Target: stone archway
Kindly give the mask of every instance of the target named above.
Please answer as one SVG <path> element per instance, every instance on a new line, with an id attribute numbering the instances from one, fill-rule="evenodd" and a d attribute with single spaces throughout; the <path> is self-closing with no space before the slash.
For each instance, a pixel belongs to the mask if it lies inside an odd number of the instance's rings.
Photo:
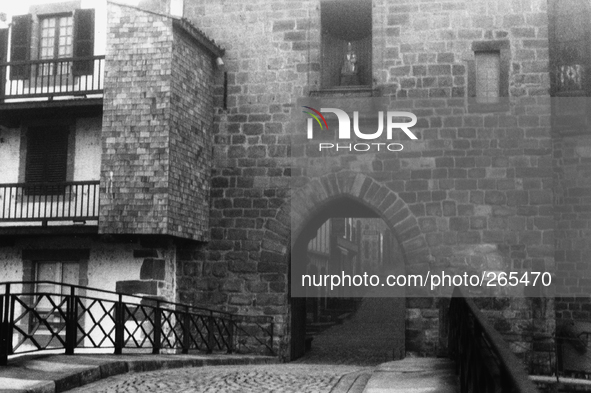
<path id="1" fill-rule="evenodd" d="M 312 179 L 304 186 L 294 191 L 290 202 L 283 205 L 277 216 L 283 225 L 291 229 L 291 238 L 289 242 L 291 247 L 311 219 L 319 214 L 330 203 L 340 198 L 349 198 L 356 201 L 372 210 L 388 224 L 395 234 L 404 252 L 407 271 L 414 272 L 422 272 L 428 270 L 431 260 L 431 254 L 424 235 L 420 229 L 417 219 L 403 200 L 393 191 L 368 175 L 345 170 L 339 172 Z"/>
<path id="2" fill-rule="evenodd" d="M 310 222 L 323 217 L 323 212 L 336 202 L 348 199 L 371 211 L 389 226 L 399 243 L 404 257 L 404 265 L 406 273 L 425 274 L 429 269 L 432 257 L 424 235 L 421 231 L 417 219 L 403 200 L 393 190 L 368 175 L 344 170 L 339 172 L 311 179 L 302 187 L 293 191 L 290 201 L 285 203 L 280 209 L 275 219 L 269 220 L 266 226 L 267 230 L 263 244 L 263 252 L 272 253 L 279 261 L 281 253 L 289 261 L 289 252 Z M 290 298 L 290 320 L 298 320 L 303 315 L 295 315 L 297 299 Z M 289 334 L 293 342 L 298 336 L 297 331 L 293 330 Z M 302 340 L 301 333 L 298 339 Z"/>

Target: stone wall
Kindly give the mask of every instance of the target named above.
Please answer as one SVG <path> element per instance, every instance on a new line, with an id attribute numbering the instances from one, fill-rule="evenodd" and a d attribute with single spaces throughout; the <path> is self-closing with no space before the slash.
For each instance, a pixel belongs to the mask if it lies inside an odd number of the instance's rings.
<path id="1" fill-rule="evenodd" d="M 556 268 L 556 315 L 558 327 L 557 334 L 563 336 L 572 332 L 572 320 L 578 321 L 575 325 L 575 332 L 587 331 L 591 315 L 591 306 L 589 298 L 591 287 L 591 276 L 588 257 L 591 237 L 589 222 L 591 217 L 591 183 L 589 179 L 591 168 L 591 139 L 589 135 L 589 116 L 588 85 L 583 81 L 588 70 L 589 58 L 585 51 L 578 51 L 578 45 L 582 45 L 588 29 L 589 9 L 581 4 L 580 7 L 564 1 L 549 0 L 549 9 L 556 16 L 550 19 L 551 65 L 551 75 L 554 75 L 552 89 L 554 156 L 554 199 L 556 248 L 555 252 Z M 574 57 L 564 56 L 568 52 L 578 54 Z"/>
<path id="2" fill-rule="evenodd" d="M 555 137 L 555 147 L 554 151 L 555 163 L 554 172 L 556 186 L 555 190 L 556 242 L 556 276 L 557 284 L 556 315 L 558 320 L 591 320 L 591 306 L 588 296 L 591 289 L 591 277 L 588 258 L 591 245 L 591 232 L 589 226 L 591 207 L 591 185 L 588 175 L 591 168 L 591 138 L 584 135 L 567 135 L 556 132 Z"/>
<path id="3" fill-rule="evenodd" d="M 170 126 L 169 122 L 171 86 L 172 22 L 168 17 L 143 12 L 134 8 L 110 4 L 108 8 L 108 27 L 107 38 L 108 46 L 105 61 L 104 102 L 103 115 L 101 185 L 101 204 L 99 229 L 101 233 L 125 233 L 166 234 L 168 227 L 167 206 L 168 202 L 169 140 Z"/>
<path id="4" fill-rule="evenodd" d="M 289 178 L 288 146 L 290 142 L 286 125 L 290 119 L 291 107 L 296 97 L 301 97 L 308 83 L 308 27 L 311 22 L 318 34 L 318 12 L 315 4 L 304 2 L 238 2 L 214 3 L 203 1 L 193 1 L 185 3 L 185 16 L 227 50 L 224 59 L 228 82 L 226 107 L 224 111 L 223 86 L 220 82 L 215 103 L 218 110 L 214 127 L 215 138 L 212 186 L 212 206 L 210 223 L 211 239 L 206 249 L 179 254 L 187 259 L 182 266 L 190 271 L 197 269 L 198 277 L 186 280 L 197 290 L 187 290 L 196 301 L 203 301 L 235 311 L 276 315 L 275 336 L 283 356 L 288 355 L 288 279 L 286 247 L 264 237 L 273 236 L 268 227 L 277 213 L 278 208 L 287 202 Z M 282 254 L 278 255 L 266 248 L 276 246 Z M 185 283 L 179 279 L 180 288 Z"/>
<path id="5" fill-rule="evenodd" d="M 399 160 L 404 179 L 395 179 L 391 187 L 410 205 L 432 251 L 434 265 L 445 269 L 503 271 L 554 271 L 554 243 L 552 163 L 548 63 L 548 19 L 545 1 L 407 2 L 383 2 L 382 14 L 385 33 L 384 70 L 377 76 L 384 84 L 384 92 L 395 90 L 397 99 L 413 99 L 413 105 L 403 104 L 419 117 L 424 145 L 419 148 L 415 157 Z M 486 41 L 509 42 L 508 93 L 510 108 L 496 113 L 466 110 L 465 100 L 473 91 L 470 81 L 475 49 Z M 552 334 L 554 327 L 552 302 L 517 299 L 512 301 L 482 303 L 499 331 L 510 341 L 515 352 L 525 353 L 533 349 L 531 333 Z M 521 295 L 539 295 L 537 289 Z M 543 342 L 536 350 L 547 351 Z M 431 199 L 427 199 L 427 190 L 432 190 Z"/>
<path id="6" fill-rule="evenodd" d="M 108 49 L 105 62 L 105 90 L 103 120 L 103 149 L 101 175 L 101 204 L 99 232 L 111 234 L 161 234 L 196 240 L 206 239 L 209 205 L 209 181 L 211 160 L 212 96 L 213 61 L 212 54 L 202 47 L 181 27 L 175 27 L 171 17 L 126 6 L 109 4 Z"/>
<path id="7" fill-rule="evenodd" d="M 420 140 L 406 143 L 404 151 L 397 153 L 353 154 L 331 161 L 303 155 L 308 163 L 300 173 L 303 186 L 325 176 L 323 196 L 339 197 L 354 193 L 345 187 L 331 190 L 329 173 L 336 169 L 363 174 L 366 182 L 355 196 L 371 207 L 380 207 L 395 233 L 400 237 L 407 262 L 407 271 L 520 271 L 554 269 L 554 248 L 552 200 L 552 142 L 550 134 L 547 21 L 546 1 L 397 1 L 374 0 L 373 5 L 372 94 L 390 99 L 392 107 L 413 111 L 420 120 L 414 129 Z M 215 121 L 214 171 L 212 180 L 211 243 L 202 252 L 203 261 L 195 297 L 234 309 L 285 316 L 288 305 L 287 291 L 289 236 L 291 228 L 302 226 L 311 216 L 305 202 L 301 216 L 290 212 L 291 143 L 299 99 L 314 93 L 320 84 L 320 1 L 263 1 L 252 2 L 229 1 L 222 4 L 196 0 L 185 5 L 185 15 L 228 50 L 224 59 L 228 73 L 227 110 L 218 110 Z M 497 112 L 468 111 L 470 68 L 480 41 L 493 41 L 508 49 L 507 91 L 509 105 Z M 437 303 L 434 299 L 408 299 L 407 349 L 434 354 L 438 342 Z M 539 318 L 528 302 L 510 302 L 491 315 L 513 321 L 500 329 L 517 342 L 529 327 L 543 331 L 552 330 L 553 321 Z M 288 326 L 278 324 L 278 336 L 287 337 Z M 223 90 L 220 85 L 217 103 L 223 106 Z"/>
<path id="8" fill-rule="evenodd" d="M 169 206 L 168 206 L 170 218 L 168 233 L 182 237 L 189 235 L 195 239 L 203 240 L 208 237 L 209 201 L 211 175 L 213 132 L 213 107 L 214 69 L 212 56 L 180 27 L 174 27 L 173 32 L 171 102 L 170 125 L 170 141 Z"/>

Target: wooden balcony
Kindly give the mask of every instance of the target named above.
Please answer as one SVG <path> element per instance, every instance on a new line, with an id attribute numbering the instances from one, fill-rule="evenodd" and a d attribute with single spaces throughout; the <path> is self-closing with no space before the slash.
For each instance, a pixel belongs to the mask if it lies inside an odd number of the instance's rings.
<path id="1" fill-rule="evenodd" d="M 20 222 L 39 222 L 45 226 L 49 221 L 70 223 L 75 222 L 84 222 L 88 220 L 98 220 L 99 210 L 99 180 L 95 181 L 74 181 L 68 182 L 0 184 L 0 224 L 10 223 L 16 225 Z"/>
<path id="2" fill-rule="evenodd" d="M 81 58 L 64 58 L 0 63 L 0 79 L 4 85 L 0 90 L 0 103 L 21 102 L 25 99 L 42 99 L 51 100 L 55 97 L 63 97 L 84 98 L 103 94 L 105 56 L 92 56 Z"/>

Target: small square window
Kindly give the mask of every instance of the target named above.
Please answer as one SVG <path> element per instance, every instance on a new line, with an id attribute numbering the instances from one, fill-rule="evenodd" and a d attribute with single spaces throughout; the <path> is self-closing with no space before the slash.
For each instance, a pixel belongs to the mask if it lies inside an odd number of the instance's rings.
<path id="1" fill-rule="evenodd" d="M 475 52 L 476 74 L 476 99 L 477 103 L 498 103 L 500 95 L 500 52 Z"/>

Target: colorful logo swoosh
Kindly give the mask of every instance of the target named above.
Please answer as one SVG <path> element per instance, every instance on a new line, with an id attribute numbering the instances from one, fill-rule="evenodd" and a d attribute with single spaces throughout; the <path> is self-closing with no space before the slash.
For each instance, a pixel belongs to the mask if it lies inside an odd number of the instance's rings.
<path id="1" fill-rule="evenodd" d="M 302 107 L 310 110 L 314 112 L 314 113 L 307 111 L 302 111 L 302 112 L 310 115 L 317 121 L 321 128 L 322 130 L 323 128 L 323 126 L 318 117 L 319 116 L 322 120 L 328 131 L 328 126 L 326 121 L 323 115 L 318 111 L 311 107 L 306 106 L 302 106 Z"/>

